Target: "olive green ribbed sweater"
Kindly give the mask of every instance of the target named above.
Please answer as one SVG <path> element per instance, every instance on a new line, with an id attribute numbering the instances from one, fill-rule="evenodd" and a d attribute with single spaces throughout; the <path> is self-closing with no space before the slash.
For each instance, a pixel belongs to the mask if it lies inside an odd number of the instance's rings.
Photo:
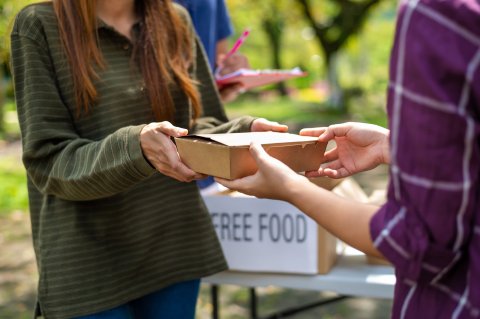
<path id="1" fill-rule="evenodd" d="M 68 318 L 106 310 L 176 282 L 202 277 L 226 269 L 226 264 L 208 214 L 195 184 L 178 182 L 155 171 L 144 158 L 139 143 L 139 134 L 144 125 L 154 121 L 142 84 L 142 80 L 137 67 L 131 64 L 131 42 L 104 23 L 98 27 L 99 42 L 107 65 L 96 82 L 99 98 L 90 115 L 77 118 L 70 70 L 62 50 L 57 24 L 51 3 L 30 5 L 20 12 L 16 19 L 11 38 L 13 71 L 23 146 L 23 160 L 28 173 L 28 183 L 33 239 L 40 277 L 38 292 L 39 305 L 44 316 L 49 319 Z M 253 119 L 247 116 L 228 123 L 216 91 L 202 49 L 195 45 L 196 64 L 192 68 L 192 75 L 198 79 L 204 108 L 203 115 L 190 132 L 224 132 L 247 131 Z M 190 104 L 184 94 L 177 89 L 172 92 L 176 107 L 175 126 L 189 127 L 191 113 Z"/>

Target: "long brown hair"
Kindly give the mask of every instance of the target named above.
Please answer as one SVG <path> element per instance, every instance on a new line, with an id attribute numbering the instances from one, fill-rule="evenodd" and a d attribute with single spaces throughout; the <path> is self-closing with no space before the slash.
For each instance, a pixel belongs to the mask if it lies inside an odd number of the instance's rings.
<path id="1" fill-rule="evenodd" d="M 186 24 L 174 9 L 171 0 L 135 0 L 136 11 L 141 18 L 140 30 L 134 42 L 133 59 L 138 62 L 144 79 L 148 97 L 156 120 L 173 120 L 175 109 L 169 87 L 173 83 L 177 84 L 189 98 L 193 106 L 193 117 L 197 118 L 200 114 L 201 104 L 195 81 L 190 78 L 188 71 L 193 59 L 191 47 L 191 33 Z M 102 69 L 106 66 L 98 46 L 96 10 L 96 0 L 53 0 L 56 15 L 58 20 L 60 35 L 72 72 L 76 104 L 78 117 L 82 112 L 89 114 L 91 105 L 97 100 L 97 92 L 93 82 L 99 77 L 95 70 L 95 65 Z"/>

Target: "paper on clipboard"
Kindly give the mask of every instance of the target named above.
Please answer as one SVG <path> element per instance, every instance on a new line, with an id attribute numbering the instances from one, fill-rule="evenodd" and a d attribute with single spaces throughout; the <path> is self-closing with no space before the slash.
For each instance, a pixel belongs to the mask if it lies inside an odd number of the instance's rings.
<path id="1" fill-rule="evenodd" d="M 226 85 L 236 83 L 242 83 L 245 89 L 249 89 L 265 85 L 279 82 L 293 78 L 306 76 L 308 74 L 297 67 L 289 70 L 268 69 L 260 70 L 244 69 L 240 69 L 234 72 L 221 76 L 216 76 L 216 82 L 219 88 Z"/>

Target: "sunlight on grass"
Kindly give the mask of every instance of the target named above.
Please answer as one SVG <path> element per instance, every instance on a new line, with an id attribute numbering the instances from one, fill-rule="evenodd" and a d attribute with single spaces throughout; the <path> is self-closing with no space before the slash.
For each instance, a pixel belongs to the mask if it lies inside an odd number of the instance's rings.
<path id="1" fill-rule="evenodd" d="M 2 182 L 0 188 L 1 188 L 0 195 L 0 214 L 4 214 L 19 210 L 24 211 L 28 209 L 28 199 L 26 181 L 26 173 L 22 164 L 16 157 L 5 157 L 0 160 L 0 179 Z"/>
<path id="2" fill-rule="evenodd" d="M 314 125 L 326 125 L 340 121 L 344 118 L 338 111 L 330 109 L 323 103 L 305 102 L 287 98 L 275 97 L 263 99 L 245 97 L 226 106 L 227 113 L 229 117 L 234 118 L 243 115 L 250 115 L 256 117 L 262 117 L 270 120 L 288 124 L 294 124 L 295 126 Z"/>
<path id="3" fill-rule="evenodd" d="M 10 141 L 18 139 L 20 136 L 20 129 L 14 100 L 7 100 L 4 106 L 4 116 L 3 121 L 4 119 L 4 132 L 0 132 L 0 140 L 10 140 Z"/>

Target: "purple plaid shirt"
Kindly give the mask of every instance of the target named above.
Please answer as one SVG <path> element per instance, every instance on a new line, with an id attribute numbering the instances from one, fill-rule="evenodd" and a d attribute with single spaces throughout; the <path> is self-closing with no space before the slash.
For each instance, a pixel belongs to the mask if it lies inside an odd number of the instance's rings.
<path id="1" fill-rule="evenodd" d="M 374 244 L 395 266 L 397 278 L 392 318 L 480 318 L 480 0 L 411 0 L 402 2 L 399 8 L 397 28 L 391 62 L 389 91 L 387 103 L 391 134 L 391 178 L 387 202 L 377 213 L 371 221 L 371 233 Z"/>

